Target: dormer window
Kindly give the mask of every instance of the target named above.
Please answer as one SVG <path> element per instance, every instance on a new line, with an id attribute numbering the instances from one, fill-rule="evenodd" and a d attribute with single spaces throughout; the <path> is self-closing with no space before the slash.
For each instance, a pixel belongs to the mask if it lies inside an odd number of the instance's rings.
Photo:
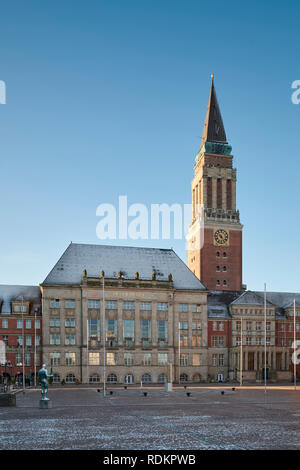
<path id="1" fill-rule="evenodd" d="M 25 303 L 19 302 L 13 302 L 12 305 L 12 309 L 14 313 L 27 313 L 29 310 L 29 304 L 28 302 L 24 304 Z"/>

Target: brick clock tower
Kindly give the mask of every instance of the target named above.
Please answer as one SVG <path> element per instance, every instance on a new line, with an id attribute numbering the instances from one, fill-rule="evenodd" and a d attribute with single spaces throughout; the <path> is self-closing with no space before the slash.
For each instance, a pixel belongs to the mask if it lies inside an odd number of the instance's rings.
<path id="1" fill-rule="evenodd" d="M 232 166 L 233 157 L 231 153 L 232 147 L 228 144 L 215 90 L 213 75 L 202 137 L 200 150 L 195 158 L 194 175 L 192 182 L 192 218 L 187 237 L 187 264 L 190 269 L 209 290 L 241 290 L 246 287 L 242 285 L 242 227 L 239 217 L 239 212 L 236 208 L 236 169 Z"/>

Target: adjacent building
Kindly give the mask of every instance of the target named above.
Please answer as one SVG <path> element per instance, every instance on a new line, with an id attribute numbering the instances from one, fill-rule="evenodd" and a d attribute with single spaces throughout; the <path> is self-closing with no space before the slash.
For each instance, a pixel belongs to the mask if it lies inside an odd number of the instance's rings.
<path id="1" fill-rule="evenodd" d="M 2 378 L 6 376 L 8 379 L 15 378 L 22 382 L 23 370 L 27 379 L 32 381 L 37 368 L 40 368 L 42 356 L 42 323 L 41 294 L 39 286 L 30 286 L 0 285 L 0 373 Z"/>

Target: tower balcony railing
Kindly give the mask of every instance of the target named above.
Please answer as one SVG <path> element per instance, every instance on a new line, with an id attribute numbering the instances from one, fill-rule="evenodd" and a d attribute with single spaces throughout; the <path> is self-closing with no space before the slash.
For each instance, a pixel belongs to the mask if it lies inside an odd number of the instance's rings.
<path id="1" fill-rule="evenodd" d="M 239 210 L 229 210 L 210 208 L 205 208 L 204 213 L 205 219 L 223 221 L 227 221 L 240 222 Z"/>

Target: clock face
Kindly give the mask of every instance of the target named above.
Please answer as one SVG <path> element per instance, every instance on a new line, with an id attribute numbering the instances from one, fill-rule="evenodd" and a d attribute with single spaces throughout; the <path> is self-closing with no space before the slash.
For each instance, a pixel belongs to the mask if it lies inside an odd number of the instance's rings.
<path id="1" fill-rule="evenodd" d="M 218 230 L 216 230 L 214 234 L 214 240 L 217 245 L 223 245 L 228 244 L 229 238 L 228 232 L 226 230 L 220 229 Z"/>

